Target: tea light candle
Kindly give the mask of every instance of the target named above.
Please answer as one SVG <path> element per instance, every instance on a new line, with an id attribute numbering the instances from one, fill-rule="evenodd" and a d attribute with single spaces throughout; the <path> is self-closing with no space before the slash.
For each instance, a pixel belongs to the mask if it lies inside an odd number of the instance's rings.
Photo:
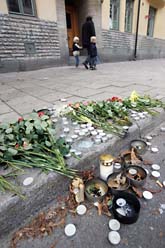
<path id="1" fill-rule="evenodd" d="M 88 128 L 84 128 L 83 131 L 86 133 L 88 133 Z"/>
<path id="2" fill-rule="evenodd" d="M 151 150 L 153 153 L 157 153 L 159 151 L 157 147 L 152 147 Z"/>
<path id="3" fill-rule="evenodd" d="M 74 132 L 75 134 L 79 134 L 80 130 L 81 129 L 75 129 Z"/>
<path id="4" fill-rule="evenodd" d="M 116 163 L 115 162 L 114 167 L 116 170 L 120 170 L 121 168 L 121 164 L 120 163 Z"/>
<path id="5" fill-rule="evenodd" d="M 64 98 L 60 99 L 61 102 L 65 102 L 68 101 Z"/>
<path id="6" fill-rule="evenodd" d="M 132 176 L 137 174 L 137 170 L 132 168 L 130 169 L 129 170 L 129 174 L 132 175 Z"/>
<path id="7" fill-rule="evenodd" d="M 76 209 L 77 214 L 80 215 L 84 215 L 86 213 L 87 209 L 85 205 L 79 205 Z"/>
<path id="8" fill-rule="evenodd" d="M 72 138 L 67 138 L 66 141 L 68 143 L 72 143 L 73 142 Z"/>
<path id="9" fill-rule="evenodd" d="M 69 124 L 68 121 L 64 121 L 63 124 L 64 125 L 68 125 Z"/>
<path id="10" fill-rule="evenodd" d="M 86 124 L 87 128 L 92 127 L 92 123 L 88 123 Z"/>
<path id="11" fill-rule="evenodd" d="M 116 245 L 120 243 L 121 239 L 120 234 L 116 231 L 110 231 L 108 235 L 108 238 L 111 244 Z"/>
<path id="12" fill-rule="evenodd" d="M 66 236 L 71 237 L 74 235 L 75 235 L 76 231 L 76 228 L 74 224 L 68 224 L 65 226 L 65 230 L 64 231 Z"/>
<path id="13" fill-rule="evenodd" d="M 161 127 L 160 130 L 163 132 L 165 132 L 165 127 Z"/>
<path id="14" fill-rule="evenodd" d="M 123 130 L 126 131 L 128 131 L 129 127 L 127 126 L 123 126 Z"/>
<path id="15" fill-rule="evenodd" d="M 90 126 L 92 127 L 88 127 L 88 129 L 89 131 L 93 131 L 94 129 L 94 127 Z"/>
<path id="16" fill-rule="evenodd" d="M 151 141 L 152 140 L 152 136 L 147 136 L 145 137 L 147 141 Z"/>
<path id="17" fill-rule="evenodd" d="M 126 205 L 126 200 L 123 198 L 119 198 L 116 200 L 116 204 L 120 207 L 122 207 Z"/>
<path id="18" fill-rule="evenodd" d="M 67 136 L 65 134 L 61 134 L 60 137 L 61 138 L 65 138 Z"/>
<path id="19" fill-rule="evenodd" d="M 99 133 L 103 133 L 103 130 L 99 129 L 96 131 Z"/>
<path id="20" fill-rule="evenodd" d="M 79 124 L 77 122 L 73 122 L 72 125 L 75 126 Z"/>
<path id="21" fill-rule="evenodd" d="M 156 171 L 152 171 L 151 175 L 155 178 L 161 177 L 160 176 L 160 172 Z"/>
<path id="22" fill-rule="evenodd" d="M 98 134 L 102 137 L 105 137 L 107 135 L 103 132 L 102 132 Z"/>
<path id="23" fill-rule="evenodd" d="M 138 116 L 136 115 L 138 114 L 133 113 L 132 115 L 131 113 L 131 117 L 133 117 L 133 118 Z"/>
<path id="24" fill-rule="evenodd" d="M 103 143 L 107 141 L 109 139 L 106 137 L 107 136 L 101 138 L 101 139 Z"/>
<path id="25" fill-rule="evenodd" d="M 100 177 L 104 180 L 106 181 L 108 176 L 113 173 L 113 164 L 114 158 L 109 154 L 104 154 L 100 156 Z"/>
<path id="26" fill-rule="evenodd" d="M 74 134 L 76 135 L 72 135 L 71 138 L 74 140 L 78 138 L 78 135 Z"/>
<path id="27" fill-rule="evenodd" d="M 52 119 L 53 124 L 54 123 L 57 123 L 58 120 L 54 118 L 55 119 Z"/>
<path id="28" fill-rule="evenodd" d="M 64 122 L 68 120 L 67 119 L 66 117 L 62 117 L 62 121 Z"/>
<path id="29" fill-rule="evenodd" d="M 151 142 L 146 142 L 147 146 L 151 146 L 152 145 Z"/>
<path id="30" fill-rule="evenodd" d="M 107 138 L 109 139 L 112 139 L 113 137 L 113 135 L 111 134 L 107 134 Z"/>
<path id="31" fill-rule="evenodd" d="M 68 128 L 64 128 L 64 133 L 69 133 L 70 129 Z"/>
<path id="32" fill-rule="evenodd" d="M 82 154 L 82 152 L 78 151 L 77 152 L 76 150 L 75 155 L 80 157 Z"/>
<path id="33" fill-rule="evenodd" d="M 85 134 L 85 132 L 84 131 L 80 131 L 79 134 L 79 136 L 84 136 Z"/>
<path id="34" fill-rule="evenodd" d="M 139 120 L 141 119 L 137 116 L 133 118 L 135 119 L 134 120 L 138 121 Z"/>
<path id="35" fill-rule="evenodd" d="M 93 136 L 96 136 L 97 134 L 97 130 L 96 132 L 95 130 L 91 132 L 92 137 Z"/>
<path id="36" fill-rule="evenodd" d="M 152 164 L 152 166 L 151 166 L 153 170 L 160 170 L 160 166 L 157 164 Z"/>
<path id="37" fill-rule="evenodd" d="M 101 143 L 101 139 L 96 138 L 94 141 L 95 144 L 100 144 Z"/>
<path id="38" fill-rule="evenodd" d="M 86 128 L 88 126 L 85 124 L 81 124 L 81 126 L 80 124 L 81 128 Z"/>
<path id="39" fill-rule="evenodd" d="M 65 158 L 70 158 L 71 156 L 71 154 L 69 153 L 65 155 Z"/>

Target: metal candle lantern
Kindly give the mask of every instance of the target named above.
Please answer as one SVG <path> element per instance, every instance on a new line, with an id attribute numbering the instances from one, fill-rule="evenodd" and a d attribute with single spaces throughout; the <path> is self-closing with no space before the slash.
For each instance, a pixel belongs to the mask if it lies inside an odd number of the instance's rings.
<path id="1" fill-rule="evenodd" d="M 100 156 L 100 178 L 104 179 L 102 180 L 107 180 L 107 178 L 109 175 L 113 173 L 114 157 L 112 155 L 108 154 L 104 154 Z"/>

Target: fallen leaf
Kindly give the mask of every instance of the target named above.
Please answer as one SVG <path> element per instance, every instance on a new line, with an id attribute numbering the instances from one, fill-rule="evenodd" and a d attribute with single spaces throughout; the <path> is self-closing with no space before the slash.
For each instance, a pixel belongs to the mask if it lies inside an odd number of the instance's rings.
<path id="1" fill-rule="evenodd" d="M 141 197 L 142 199 L 143 195 L 142 191 L 141 191 L 137 188 L 133 186 L 132 187 L 133 190 L 140 199 Z"/>

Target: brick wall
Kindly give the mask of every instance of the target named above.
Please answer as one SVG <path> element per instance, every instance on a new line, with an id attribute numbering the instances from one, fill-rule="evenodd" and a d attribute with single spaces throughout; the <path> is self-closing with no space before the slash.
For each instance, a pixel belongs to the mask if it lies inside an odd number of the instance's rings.
<path id="1" fill-rule="evenodd" d="M 38 18 L 12 15 L 0 15 L 0 70 L 3 71 L 7 66 L 9 71 L 14 70 L 23 70 L 30 69 L 30 64 L 33 70 L 35 64 L 38 68 L 39 64 L 43 65 L 60 59 L 60 50 L 57 23 L 53 22 L 39 20 Z"/>
<path id="2" fill-rule="evenodd" d="M 102 61 L 114 61 L 125 60 L 129 60 L 133 59 L 135 43 L 135 35 L 131 34 L 132 33 L 127 33 L 114 30 L 102 30 L 102 49 L 100 49 L 100 56 Z M 157 58 L 161 58 L 165 57 L 165 40 L 158 39 L 142 36 L 138 36 L 137 58 L 138 59 L 146 59 Z"/>

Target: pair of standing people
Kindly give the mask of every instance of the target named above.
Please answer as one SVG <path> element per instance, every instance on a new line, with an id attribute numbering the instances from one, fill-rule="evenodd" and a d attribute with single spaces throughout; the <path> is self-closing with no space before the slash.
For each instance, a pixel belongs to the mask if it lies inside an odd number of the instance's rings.
<path id="1" fill-rule="evenodd" d="M 86 22 L 83 24 L 82 29 L 82 43 L 83 47 L 84 48 L 87 49 L 88 56 L 87 57 L 83 64 L 87 70 L 89 68 L 93 70 L 96 69 L 97 53 L 96 40 L 96 36 L 94 24 L 91 16 L 89 16 L 86 18 Z M 73 44 L 73 54 L 75 58 L 76 64 L 76 68 L 79 64 L 79 50 L 83 48 L 78 45 L 79 39 L 78 37 L 74 37 Z"/>

